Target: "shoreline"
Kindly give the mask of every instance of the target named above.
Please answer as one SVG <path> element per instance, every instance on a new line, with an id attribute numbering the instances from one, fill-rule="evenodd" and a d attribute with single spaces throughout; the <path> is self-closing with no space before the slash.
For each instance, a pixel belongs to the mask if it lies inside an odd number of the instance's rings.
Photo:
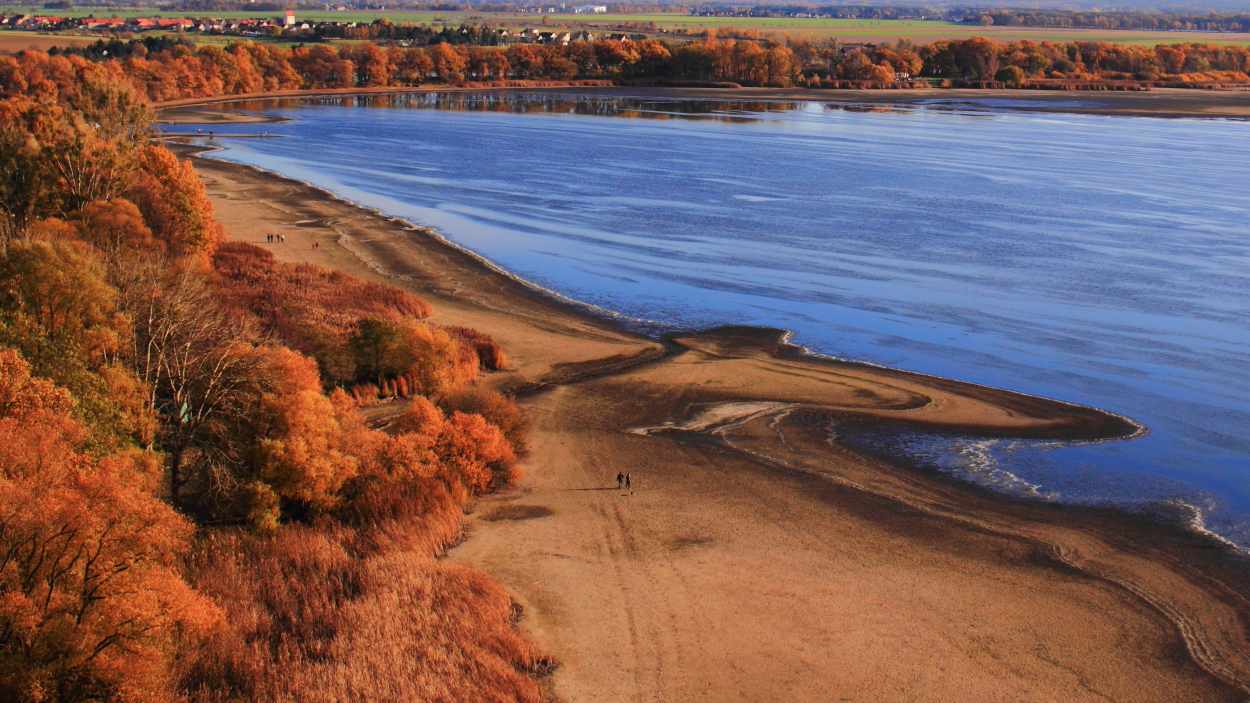
<path id="1" fill-rule="evenodd" d="M 245 242 L 264 211 L 289 218 L 301 208 L 329 208 L 335 217 L 287 222 L 298 244 L 317 228 L 331 231 L 343 250 L 330 257 L 297 246 L 274 253 L 401 285 L 432 300 L 438 320 L 473 326 L 496 336 L 516 363 L 512 371 L 489 380 L 497 387 L 521 391 L 537 427 L 534 456 L 525 465 L 530 476 L 515 490 L 484 499 L 479 510 L 541 497 L 557 507 L 552 517 L 524 521 L 471 519 L 472 537 L 452 553 L 504 581 L 530 613 L 520 625 L 568 664 L 568 673 L 556 672 L 556 692 L 573 699 L 608 683 L 583 649 L 611 636 L 582 619 L 598 587 L 578 578 L 565 590 L 532 587 L 552 570 L 551 554 L 569 551 L 570 527 L 586 527 L 584 514 L 612 516 L 609 506 L 569 506 L 568 481 L 587 478 L 583 462 L 594 456 L 604 487 L 615 466 L 640 466 L 678 451 L 680 474 L 716 466 L 715 457 L 730 456 L 744 477 L 763 473 L 804 488 L 781 497 L 797 504 L 837 486 L 886 502 L 858 527 L 866 529 L 901 520 L 900 511 L 922 513 L 965 542 L 1005 540 L 1033 545 L 1027 558 L 1000 565 L 1007 572 L 1042 558 L 1043 582 L 1061 565 L 1143 602 L 1217 685 L 1199 684 L 1192 672 L 1180 677 L 1203 690 L 1202 700 L 1238 700 L 1250 686 L 1243 621 L 1250 608 L 1235 586 L 1250 582 L 1248 563 L 1194 531 L 1114 510 L 1018 500 L 937 472 L 854 454 L 825 435 L 831 418 L 866 418 L 943 430 L 1076 440 L 1120 439 L 1141 433 L 1142 426 L 1104 411 L 959 381 L 808 354 L 785 342 L 785 330 L 731 328 L 667 335 L 664 345 L 626 330 L 571 300 L 560 301 L 427 229 L 361 207 L 304 183 L 242 164 L 195 159 L 228 229 Z M 655 419 L 655 426 L 687 420 L 705 404 L 730 401 L 783 403 L 729 425 L 683 428 L 623 439 L 635 420 Z M 286 193 L 271 210 L 257 211 L 252 192 L 262 188 Z M 592 548 L 581 560 L 607 569 L 614 562 Z M 674 690 L 658 681 L 643 682 L 635 675 L 634 691 Z M 765 691 L 768 675 L 761 669 L 746 689 Z M 567 450 L 586 434 L 597 438 L 581 452 Z M 910 547 L 924 555 L 926 538 L 913 534 Z M 684 494 L 684 505 L 709 503 L 696 492 Z M 649 558 L 626 549 L 617 553 L 631 563 Z M 707 551 L 698 540 L 671 552 Z M 799 512 L 822 519 L 831 517 L 804 504 Z M 1157 633 L 1151 644 L 1166 647 L 1170 635 Z M 655 397 L 657 406 L 638 406 L 639 396 Z M 701 386 L 692 381 L 703 369 L 712 369 Z M 599 444 L 620 449 L 599 457 Z M 625 527 L 617 508 L 613 529 Z M 964 683 L 977 678 L 974 669 L 964 672 Z M 542 526 L 570 520 L 561 530 Z M 794 551 L 769 543 L 769 551 Z M 794 576 L 813 576 L 796 566 Z M 183 146 L 180 157 L 198 149 Z"/>
<path id="2" fill-rule="evenodd" d="M 820 102 L 840 105 L 847 109 L 882 109 L 890 107 L 976 107 L 979 103 L 1008 102 L 1012 104 L 988 104 L 991 109 L 1014 113 L 1079 114 L 1134 117 L 1227 119 L 1250 119 L 1250 89 L 1218 91 L 1199 89 L 1161 88 L 1143 92 L 1096 91 L 1064 91 L 1029 89 L 972 89 L 958 88 L 886 89 L 737 88 L 647 87 L 581 85 L 575 82 L 531 87 L 509 86 L 460 87 L 456 86 L 394 87 L 283 91 L 171 101 L 152 105 L 160 123 L 166 113 L 174 115 L 172 123 L 193 121 L 176 119 L 180 111 L 203 115 L 185 109 L 247 101 L 440 93 L 533 93 L 558 94 L 571 91 L 594 96 L 615 97 L 781 102 L 789 101 Z M 237 122 L 261 121 L 245 117 Z"/>
<path id="3" fill-rule="evenodd" d="M 1107 428 L 1101 431 L 1072 427 L 1068 433 L 1058 433 L 1049 427 L 1004 429 L 1010 434 L 994 434 L 999 428 L 975 424 L 944 424 L 938 430 L 953 433 L 967 432 L 985 437 L 1006 437 L 1078 442 L 1127 441 L 1149 434 L 1149 428 L 1127 416 L 1092 406 L 988 385 L 814 352 L 803 346 L 790 343 L 789 338 L 794 332 L 785 328 L 728 325 L 705 329 L 678 329 L 655 337 L 623 327 L 617 327 L 616 332 L 658 343 L 665 340 L 730 331 L 733 336 L 760 339 L 780 357 L 791 357 L 922 379 L 932 385 L 962 388 L 965 395 L 984 393 L 1049 405 L 1066 406 L 1086 420 L 1099 417 Z M 624 321 L 651 323 L 655 322 L 631 317 L 606 308 L 574 299 L 511 272 L 482 255 L 452 241 L 437 230 L 350 200 L 305 181 L 263 168 L 215 159 L 215 163 L 249 169 L 268 177 L 293 182 L 346 206 L 402 226 L 405 231 L 419 232 L 484 269 L 547 300 L 566 307 L 571 314 L 586 316 L 590 321 L 618 326 Z M 191 156 L 198 158 L 224 148 L 179 145 Z M 385 275 L 385 266 L 369 259 L 363 252 L 352 251 L 359 260 L 377 273 Z M 540 385 L 505 389 L 512 394 L 537 392 L 551 385 L 552 381 L 539 381 Z M 891 422 L 907 426 L 911 423 L 892 418 Z"/>

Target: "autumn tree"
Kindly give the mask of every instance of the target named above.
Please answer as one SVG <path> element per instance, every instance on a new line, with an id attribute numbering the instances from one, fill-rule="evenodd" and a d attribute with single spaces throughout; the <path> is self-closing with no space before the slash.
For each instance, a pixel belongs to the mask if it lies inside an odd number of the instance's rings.
<path id="1" fill-rule="evenodd" d="M 527 437 L 529 426 L 519 408 L 513 400 L 495 391 L 474 387 L 449 394 L 440 400 L 439 407 L 447 412 L 460 412 L 480 415 L 502 431 L 516 456 L 523 456 L 527 451 Z"/>
<path id="2" fill-rule="evenodd" d="M 477 376 L 479 365 L 476 353 L 462 346 L 446 331 L 415 321 L 408 321 L 401 327 L 402 339 L 402 355 L 400 359 L 404 369 L 403 373 L 413 393 L 436 399 L 469 383 Z"/>
<path id="3" fill-rule="evenodd" d="M 402 49 L 394 46 L 390 59 L 393 66 L 392 79 L 408 85 L 418 85 L 427 79 L 433 70 L 433 63 L 428 54 L 421 48 L 415 48 Z"/>
<path id="4" fill-rule="evenodd" d="M 148 389 L 148 404 L 162 419 L 159 438 L 162 449 L 168 454 L 168 481 L 173 502 L 185 507 L 192 498 L 218 505 L 232 501 L 247 470 L 243 454 L 261 387 L 263 355 L 257 348 L 260 338 L 253 320 L 235 315 L 218 300 L 197 269 L 179 267 L 158 257 L 129 267 L 130 278 L 120 283 L 120 306 L 132 320 L 133 331 L 123 357 Z"/>
<path id="5" fill-rule="evenodd" d="M 345 59 L 349 59 L 354 67 L 355 73 L 354 79 L 355 85 L 363 87 L 385 86 L 389 84 L 392 68 L 389 57 L 386 51 L 371 42 L 365 42 L 341 49 L 340 55 Z"/>
<path id="6" fill-rule="evenodd" d="M 150 253 L 156 243 L 139 210 L 134 204 L 123 198 L 116 198 L 110 201 L 93 201 L 71 215 L 78 224 L 82 239 L 90 243 L 108 259 L 115 259 L 124 251 L 139 251 Z"/>
<path id="7" fill-rule="evenodd" d="M 515 453 L 502 430 L 489 422 L 482 415 L 454 410 L 449 415 L 423 398 L 418 398 L 394 424 L 398 437 L 424 438 L 421 445 L 428 446 L 444 469 L 467 489 L 476 493 L 504 486 L 515 478 Z"/>
<path id="8" fill-rule="evenodd" d="M 456 47 L 446 43 L 440 43 L 426 49 L 432 65 L 432 72 L 443 82 L 454 84 L 464 81 L 464 72 L 468 62 L 467 53 L 464 49 Z"/>
<path id="9" fill-rule="evenodd" d="M 220 616 L 213 605 L 186 585 L 179 573 L 179 555 L 186 550 L 192 527 L 186 520 L 139 487 L 151 484 L 140 476 L 144 462 L 134 454 L 92 459 L 82 453 L 74 438 L 86 435 L 67 412 L 73 401 L 63 389 L 29 375 L 29 368 L 12 349 L 0 351 L 0 436 L 7 438 L 0 446 L 0 698 L 12 701 L 166 701 L 172 688 L 170 665 L 176 644 L 211 628 Z"/>
<path id="10" fill-rule="evenodd" d="M 77 241 L 35 242 L 12 244 L 0 258 L 0 343 L 19 349 L 38 375 L 46 377 L 71 390 L 78 400 L 75 413 L 91 430 L 94 444 L 99 448 L 117 447 L 146 432 L 147 420 L 142 407 L 118 403 L 114 393 L 133 388 L 138 379 L 118 365 L 117 351 L 129 336 L 129 326 L 116 305 L 117 293 L 106 281 L 104 266 L 89 246 Z"/>
<path id="11" fill-rule="evenodd" d="M 343 88 L 352 87 L 355 75 L 355 67 L 352 61 L 342 58 L 332 47 L 325 45 L 318 45 L 311 48 L 297 47 L 294 51 L 289 65 L 302 77 L 303 88 Z"/>
<path id="12" fill-rule="evenodd" d="M 24 234 L 27 228 L 45 209 L 53 194 L 51 190 L 51 175 L 43 158 L 40 142 L 30 129 L 30 124 L 37 119 L 34 113 L 41 110 L 53 110 L 59 112 L 59 108 L 35 105 L 23 100 L 0 101 L 0 249 Z"/>
<path id="13" fill-rule="evenodd" d="M 319 513 L 333 507 L 344 483 L 357 473 L 358 460 L 345 450 L 343 430 L 339 425 L 333 404 L 322 391 L 315 361 L 282 347 L 262 350 L 267 389 L 262 395 L 254 429 L 257 435 L 254 463 L 256 478 L 271 488 L 275 496 L 301 504 Z"/>
<path id="14" fill-rule="evenodd" d="M 1000 69 L 995 75 L 995 80 L 1003 82 L 1007 87 L 1017 88 L 1023 83 L 1026 77 L 1023 69 L 1017 66 L 1012 65 Z"/>
<path id="15" fill-rule="evenodd" d="M 221 229 L 212 216 L 213 209 L 204 189 L 189 160 L 181 162 L 167 149 L 159 145 L 147 145 L 136 155 L 139 168 L 126 195 L 138 208 L 155 238 L 162 242 L 174 256 L 199 255 L 211 255 L 221 237 Z"/>
<path id="16" fill-rule="evenodd" d="M 403 332 L 397 323 L 379 318 L 367 317 L 359 320 L 355 331 L 349 339 L 349 344 L 355 353 L 357 370 L 362 377 L 375 379 L 379 384 L 385 377 L 395 375 L 404 371 L 405 360 L 402 346 Z"/>
<path id="17" fill-rule="evenodd" d="M 453 411 L 444 424 L 435 446 L 435 451 L 439 457 L 463 482 L 466 488 L 474 492 L 503 487 L 516 479 L 514 464 L 515 456 L 503 432 L 480 415 Z"/>

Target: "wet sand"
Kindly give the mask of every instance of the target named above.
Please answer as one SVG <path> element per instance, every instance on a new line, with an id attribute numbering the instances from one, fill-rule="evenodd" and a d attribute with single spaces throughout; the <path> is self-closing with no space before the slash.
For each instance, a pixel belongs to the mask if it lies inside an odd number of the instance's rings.
<path id="1" fill-rule="evenodd" d="M 518 488 L 479 500 L 469 520 L 470 536 L 450 556 L 481 568 L 507 585 L 526 612 L 519 625 L 561 662 L 549 684 L 558 700 L 947 701 L 1244 701 L 1250 688 L 1247 562 L 1207 536 L 1109 511 L 1011 500 L 921 469 L 851 452 L 836 441 L 837 423 L 867 420 L 997 435 L 1088 439 L 1131 435 L 1137 426 L 1097 410 L 930 376 L 804 356 L 769 329 L 729 328 L 656 341 L 629 333 L 583 309 L 539 293 L 424 230 L 352 205 L 306 185 L 239 165 L 196 159 L 220 219 L 234 238 L 268 247 L 284 260 L 313 262 L 409 288 L 434 303 L 434 322 L 468 325 L 490 333 L 503 345 L 512 367 L 484 381 L 517 394 L 533 425 L 531 452 Z M 631 473 L 632 491 L 616 490 L 617 472 Z M 269 231 L 287 235 L 284 244 L 265 244 Z"/>

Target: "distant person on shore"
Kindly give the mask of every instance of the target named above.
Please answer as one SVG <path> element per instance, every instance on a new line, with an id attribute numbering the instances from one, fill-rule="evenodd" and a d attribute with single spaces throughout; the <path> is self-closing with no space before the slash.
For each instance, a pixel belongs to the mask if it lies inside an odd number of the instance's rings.
<path id="1" fill-rule="evenodd" d="M 625 478 L 623 473 L 618 473 L 617 478 L 616 476 L 618 486 L 618 490 L 621 489 Z"/>
<path id="2" fill-rule="evenodd" d="M 625 475 L 625 489 L 631 489 L 631 475 L 627 473 Z"/>

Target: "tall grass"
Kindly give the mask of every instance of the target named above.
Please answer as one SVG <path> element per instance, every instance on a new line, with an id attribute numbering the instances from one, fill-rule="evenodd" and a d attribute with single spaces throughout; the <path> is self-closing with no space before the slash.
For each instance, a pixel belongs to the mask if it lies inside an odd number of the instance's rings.
<path id="1" fill-rule="evenodd" d="M 517 610 L 504 588 L 473 568 L 435 556 L 459 536 L 461 516 L 458 497 L 437 479 L 413 479 L 383 494 L 374 490 L 349 503 L 340 519 L 311 525 L 285 525 L 269 537 L 230 530 L 202 539 L 189 568 L 194 585 L 224 608 L 227 625 L 184 663 L 183 684 L 192 703 L 254 702 L 431 701 L 540 701 L 539 675 L 553 664 L 513 628 Z"/>
<path id="2" fill-rule="evenodd" d="M 289 264 L 278 262 L 268 250 L 243 242 L 226 242 L 219 247 L 213 258 L 213 266 L 217 274 L 217 290 L 226 301 L 257 316 L 266 329 L 284 340 L 303 338 L 311 327 L 345 339 L 362 316 L 394 320 L 427 317 L 433 312 L 430 304 L 422 298 L 396 287 L 360 279 L 342 272 L 312 264 Z"/>
<path id="3" fill-rule="evenodd" d="M 472 349 L 476 352 L 480 364 L 483 369 L 495 371 L 504 370 L 507 364 L 506 357 L 501 347 L 487 334 L 474 329 L 460 326 L 439 326 L 449 334 L 464 347 Z"/>

